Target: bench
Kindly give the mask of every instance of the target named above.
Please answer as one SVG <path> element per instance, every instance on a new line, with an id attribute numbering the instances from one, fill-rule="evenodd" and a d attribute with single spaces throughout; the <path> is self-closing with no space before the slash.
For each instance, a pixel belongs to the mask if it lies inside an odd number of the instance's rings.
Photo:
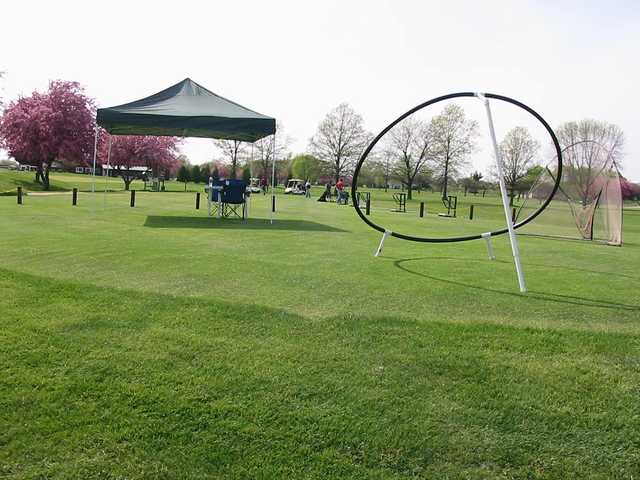
<path id="1" fill-rule="evenodd" d="M 405 193 L 393 193 L 392 197 L 396 204 L 396 207 L 393 211 L 397 212 L 406 213 L 406 208 L 407 194 Z"/>

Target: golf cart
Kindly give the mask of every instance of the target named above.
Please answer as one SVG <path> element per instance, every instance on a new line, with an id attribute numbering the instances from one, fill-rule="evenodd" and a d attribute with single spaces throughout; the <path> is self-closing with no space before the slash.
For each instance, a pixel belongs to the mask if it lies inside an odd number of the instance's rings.
<path id="1" fill-rule="evenodd" d="M 301 195 L 305 194 L 305 181 L 301 179 L 289 179 L 286 187 L 284 193 L 287 194 Z"/>
<path id="2" fill-rule="evenodd" d="M 249 184 L 246 189 L 252 193 L 259 193 L 262 191 L 260 185 L 260 179 L 258 178 L 250 178 Z"/>

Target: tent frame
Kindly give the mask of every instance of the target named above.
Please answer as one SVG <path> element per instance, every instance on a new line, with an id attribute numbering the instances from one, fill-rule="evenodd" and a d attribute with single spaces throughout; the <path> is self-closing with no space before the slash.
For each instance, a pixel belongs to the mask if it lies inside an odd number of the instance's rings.
<path id="1" fill-rule="evenodd" d="M 215 94 L 187 78 L 181 82 L 146 98 L 115 107 L 97 110 L 94 144 L 92 178 L 92 193 L 95 193 L 97 154 L 100 120 L 101 114 L 106 124 L 105 116 L 126 116 L 137 119 L 127 126 L 132 128 L 132 132 L 120 133 L 112 133 L 114 125 L 105 126 L 105 130 L 109 133 L 107 164 L 110 165 L 110 160 L 112 141 L 112 135 L 173 136 L 229 139 L 243 141 L 252 144 L 252 153 L 254 144 L 258 139 L 273 135 L 272 186 L 272 205 L 270 219 L 272 224 L 275 210 L 276 122 L 274 118 L 268 117 L 248 109 Z M 161 115 L 154 112 L 148 113 L 143 107 L 148 107 L 149 102 L 153 103 L 152 98 L 156 98 L 162 101 L 178 97 L 184 88 L 193 94 L 194 90 L 197 94 L 190 97 L 213 99 L 223 108 L 230 108 L 232 112 L 247 112 L 247 116 L 226 116 L 229 112 L 222 112 L 218 115 L 173 115 L 173 118 L 180 119 L 184 122 L 193 122 L 197 120 L 198 126 L 185 126 L 182 130 L 182 135 L 168 134 L 136 133 L 135 124 L 142 118 L 149 119 L 143 127 L 147 128 L 154 125 L 153 120 L 155 115 L 165 120 L 169 115 Z M 223 130 L 230 127 L 223 126 L 226 118 L 232 123 L 234 131 L 227 135 L 216 132 L 207 134 L 189 135 L 188 129 L 204 130 L 214 131 L 214 127 Z M 244 120 L 252 123 L 254 130 L 249 131 L 247 127 L 237 126 Z M 130 111 L 142 104 L 143 110 L 139 117 Z M 210 125 L 206 128 L 201 128 L 205 118 L 210 118 Z M 174 132 L 178 125 L 165 126 L 168 131 Z M 233 138 L 246 135 L 247 140 Z M 105 199 L 107 185 L 105 179 Z"/>

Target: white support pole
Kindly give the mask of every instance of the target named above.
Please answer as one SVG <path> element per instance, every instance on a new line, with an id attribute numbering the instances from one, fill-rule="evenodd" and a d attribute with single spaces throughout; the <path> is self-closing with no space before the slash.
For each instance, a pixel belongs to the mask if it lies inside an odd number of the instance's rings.
<path id="1" fill-rule="evenodd" d="M 112 143 L 112 137 L 110 134 L 108 139 L 107 162 L 107 167 L 106 172 L 103 172 L 103 176 L 105 177 L 105 180 L 103 196 L 103 208 L 107 207 L 106 206 L 106 195 L 108 179 L 110 164 L 110 158 Z"/>
<path id="2" fill-rule="evenodd" d="M 276 151 L 276 134 L 274 131 L 273 140 L 273 147 L 272 174 L 271 186 L 272 190 L 272 200 L 270 208 L 271 213 L 270 216 L 270 221 L 273 225 L 274 210 L 275 200 L 275 173 Z"/>
<path id="3" fill-rule="evenodd" d="M 526 286 L 523 272 L 521 264 L 518 244 L 509 207 L 508 197 L 504 177 L 504 167 L 497 143 L 493 121 L 489 102 L 482 92 L 475 95 L 484 103 L 487 116 L 490 134 L 495 154 L 501 194 L 504 211 L 515 265 L 519 286 L 521 292 L 526 292 Z"/>
<path id="4" fill-rule="evenodd" d="M 491 232 L 481 234 L 481 235 L 484 239 L 486 243 L 488 254 L 488 256 L 490 260 L 494 260 L 496 259 L 492 245 L 491 236 Z"/>
<path id="5" fill-rule="evenodd" d="M 246 216 L 245 220 L 249 217 L 250 213 L 251 201 L 252 197 L 251 184 L 251 178 L 254 178 L 254 173 L 253 169 L 254 161 L 254 143 L 251 143 L 251 147 L 250 168 L 250 178 L 249 193 L 248 198 L 245 194 L 246 202 L 246 213 L 245 211 Z"/>
<path id="6" fill-rule="evenodd" d="M 97 155 L 98 133 L 98 129 L 97 125 L 95 129 L 94 148 L 93 160 L 92 181 L 92 193 L 95 193 L 95 177 L 96 163 Z"/>
<path id="7" fill-rule="evenodd" d="M 391 231 L 387 230 L 385 230 L 381 239 L 380 243 L 374 256 L 378 257 L 382 255 L 384 243 L 387 237 L 389 237 L 392 233 Z"/>

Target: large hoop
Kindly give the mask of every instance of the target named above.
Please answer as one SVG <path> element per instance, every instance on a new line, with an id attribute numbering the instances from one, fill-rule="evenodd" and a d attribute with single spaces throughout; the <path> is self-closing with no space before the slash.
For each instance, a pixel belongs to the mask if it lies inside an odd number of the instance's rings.
<path id="1" fill-rule="evenodd" d="M 485 98 L 503 101 L 524 109 L 541 123 L 549 134 L 556 150 L 557 164 L 557 174 L 554 186 L 548 197 L 535 212 L 513 226 L 515 228 L 522 227 L 533 220 L 548 206 L 559 187 L 562 174 L 562 152 L 557 137 L 547 122 L 538 113 L 528 106 L 512 98 L 496 94 L 484 93 Z M 430 105 L 455 98 L 468 97 L 476 97 L 476 92 L 460 92 L 434 98 L 415 107 L 400 116 L 381 131 L 368 146 L 360 157 L 354 172 L 351 190 L 352 198 L 356 198 L 358 175 L 363 164 L 370 152 L 385 134 L 400 122 L 409 116 Z M 468 236 L 435 238 L 431 237 L 418 237 L 390 231 L 391 236 L 411 241 L 435 243 L 457 242 L 473 240 L 482 238 L 482 233 Z M 354 202 L 354 207 L 357 213 L 364 222 L 374 229 L 383 233 L 387 230 L 368 219 L 360 209 L 358 202 Z M 504 228 L 489 233 L 494 236 L 506 233 L 509 229 Z"/>

